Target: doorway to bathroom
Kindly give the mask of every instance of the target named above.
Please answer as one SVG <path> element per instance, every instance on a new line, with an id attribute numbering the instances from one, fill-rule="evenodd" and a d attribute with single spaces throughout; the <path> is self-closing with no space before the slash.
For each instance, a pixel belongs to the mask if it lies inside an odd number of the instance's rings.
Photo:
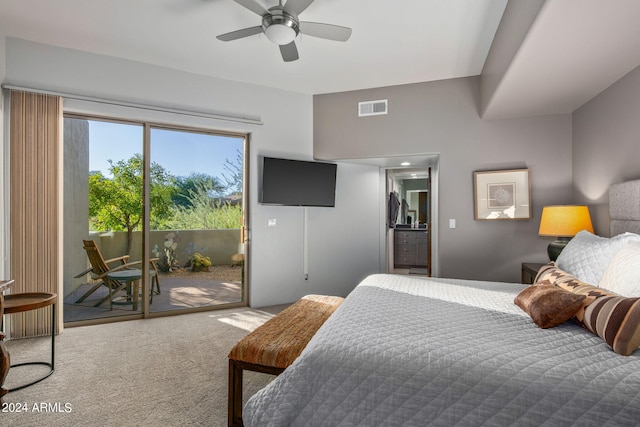
<path id="1" fill-rule="evenodd" d="M 386 224 L 387 256 L 387 272 L 399 274 L 412 274 L 424 276 L 433 276 L 433 214 L 432 167 L 415 167 L 393 168 L 386 170 L 387 218 Z"/>

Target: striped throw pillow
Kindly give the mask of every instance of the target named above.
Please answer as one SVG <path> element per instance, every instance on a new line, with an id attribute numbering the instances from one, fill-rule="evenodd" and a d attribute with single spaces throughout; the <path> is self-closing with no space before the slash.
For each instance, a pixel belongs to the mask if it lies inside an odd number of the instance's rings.
<path id="1" fill-rule="evenodd" d="M 561 288 L 577 294 L 587 296 L 574 317 L 581 325 L 604 340 L 617 353 L 623 355 L 630 355 L 636 348 L 640 347 L 640 298 L 627 298 L 606 290 L 580 281 L 557 267 L 552 261 L 550 264 L 543 266 L 537 274 L 535 282 L 549 282 Z"/>
<path id="2" fill-rule="evenodd" d="M 597 298 L 585 308 L 583 323 L 584 327 L 597 335 L 605 341 L 617 353 L 623 355 L 630 355 L 634 350 L 640 346 L 640 298 L 630 298 L 619 296 L 605 296 Z"/>

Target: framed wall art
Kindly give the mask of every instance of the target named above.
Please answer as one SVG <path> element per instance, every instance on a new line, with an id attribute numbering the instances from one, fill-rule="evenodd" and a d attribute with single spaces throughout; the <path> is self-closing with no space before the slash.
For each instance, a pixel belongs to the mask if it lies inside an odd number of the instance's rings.
<path id="1" fill-rule="evenodd" d="M 531 215 L 530 190 L 529 169 L 513 169 L 511 170 L 483 171 L 474 171 L 474 220 L 497 220 L 530 219 Z"/>

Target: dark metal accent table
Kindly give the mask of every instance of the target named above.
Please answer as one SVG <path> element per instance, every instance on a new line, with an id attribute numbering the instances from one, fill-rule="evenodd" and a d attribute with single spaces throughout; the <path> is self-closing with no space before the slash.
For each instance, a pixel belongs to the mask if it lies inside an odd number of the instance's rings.
<path id="1" fill-rule="evenodd" d="M 11 368 L 29 365 L 44 365 L 50 368 L 49 372 L 40 378 L 28 383 L 8 390 L 7 392 L 11 392 L 19 390 L 35 384 L 49 377 L 54 372 L 55 348 L 56 314 L 56 310 L 57 294 L 51 293 L 35 292 L 37 293 L 22 293 L 12 294 L 4 296 L 4 314 L 13 314 L 43 308 L 51 305 L 51 358 L 50 362 L 28 362 L 10 365 Z M 1 389 L 0 393 L 5 391 Z"/>

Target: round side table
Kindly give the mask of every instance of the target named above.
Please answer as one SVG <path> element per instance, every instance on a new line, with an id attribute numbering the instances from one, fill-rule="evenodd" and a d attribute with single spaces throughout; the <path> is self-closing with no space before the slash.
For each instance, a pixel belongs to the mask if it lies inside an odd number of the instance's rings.
<path id="1" fill-rule="evenodd" d="M 33 310 L 51 305 L 51 358 L 50 362 L 28 362 L 11 365 L 10 368 L 28 365 L 44 365 L 49 367 L 50 371 L 42 377 L 34 381 L 8 390 L 8 392 L 17 391 L 37 383 L 49 377 L 54 371 L 56 317 L 56 310 L 57 294 L 53 293 L 19 293 L 15 294 L 5 295 L 4 300 L 4 314 L 13 314 Z"/>
<path id="2" fill-rule="evenodd" d="M 126 282 L 127 292 L 127 303 L 133 303 L 132 311 L 137 311 L 138 309 L 140 286 L 140 280 L 142 277 L 143 272 L 139 269 L 125 269 L 110 273 L 107 273 L 107 277 L 111 279 Z M 153 302 L 153 290 L 151 289 L 149 304 Z M 155 271 L 151 270 L 149 273 L 151 280 L 155 275 Z"/>

